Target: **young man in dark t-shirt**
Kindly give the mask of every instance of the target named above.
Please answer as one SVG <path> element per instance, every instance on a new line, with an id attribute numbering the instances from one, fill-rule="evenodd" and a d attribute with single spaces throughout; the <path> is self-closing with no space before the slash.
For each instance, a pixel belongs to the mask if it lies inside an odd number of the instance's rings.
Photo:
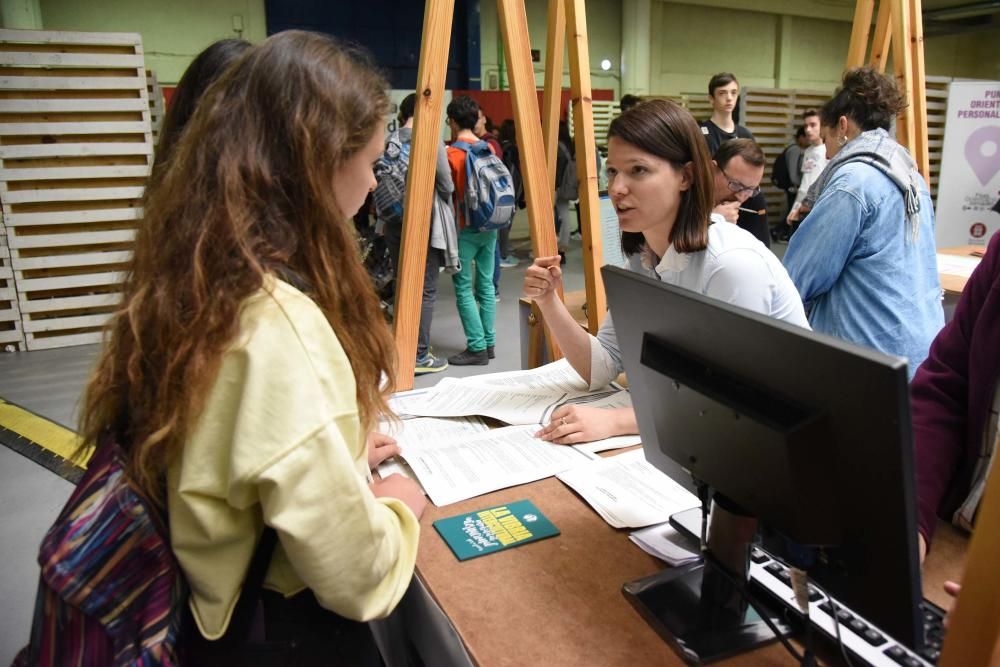
<path id="1" fill-rule="evenodd" d="M 708 88 L 713 111 L 711 118 L 700 123 L 703 134 L 708 144 L 710 155 L 714 155 L 721 144 L 728 140 L 737 138 L 754 139 L 753 135 L 747 128 L 737 124 L 732 117 L 739 95 L 739 83 L 732 73 L 720 73 L 711 78 Z M 766 200 L 763 193 L 759 193 L 744 202 L 738 218 L 737 225 L 756 236 L 765 246 L 770 247 L 770 237 L 766 211 Z"/>

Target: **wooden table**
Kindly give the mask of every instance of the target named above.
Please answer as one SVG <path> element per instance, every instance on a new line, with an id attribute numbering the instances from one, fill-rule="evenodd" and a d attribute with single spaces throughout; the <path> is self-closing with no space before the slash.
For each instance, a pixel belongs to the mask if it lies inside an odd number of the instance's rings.
<path id="1" fill-rule="evenodd" d="M 628 531 L 612 529 L 586 503 L 554 477 L 439 508 L 430 505 L 423 517 L 417 566 L 428 591 L 451 620 L 475 663 L 486 667 L 540 665 L 544 667 L 684 665 L 682 661 L 630 605 L 620 591 L 622 583 L 660 571 L 665 566 L 628 541 Z M 559 536 L 460 564 L 430 524 L 436 519 L 528 498 L 562 531 Z M 949 606 L 940 585 L 946 578 L 960 579 L 966 540 L 953 527 L 941 525 L 927 561 L 925 595 L 945 607 Z M 720 665 L 792 665 L 797 664 L 777 642 L 752 652 L 716 663 Z M 834 664 L 840 659 L 831 653 Z"/>
<path id="2" fill-rule="evenodd" d="M 968 279 L 966 276 L 956 275 L 944 273 L 939 273 L 940 282 L 942 287 L 947 294 L 957 295 L 962 292 Z M 938 249 L 937 253 L 942 254 L 966 257 L 981 257 L 986 247 L 969 245 L 950 248 L 946 248 Z"/>

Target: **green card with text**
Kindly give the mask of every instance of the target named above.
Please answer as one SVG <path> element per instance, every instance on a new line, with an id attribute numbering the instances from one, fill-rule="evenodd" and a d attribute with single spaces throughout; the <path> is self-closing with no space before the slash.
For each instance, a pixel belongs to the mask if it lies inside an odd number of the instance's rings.
<path id="1" fill-rule="evenodd" d="M 434 521 L 433 525 L 460 561 L 466 560 L 560 534 L 559 530 L 545 517 L 531 501 L 521 500 L 515 502 Z"/>

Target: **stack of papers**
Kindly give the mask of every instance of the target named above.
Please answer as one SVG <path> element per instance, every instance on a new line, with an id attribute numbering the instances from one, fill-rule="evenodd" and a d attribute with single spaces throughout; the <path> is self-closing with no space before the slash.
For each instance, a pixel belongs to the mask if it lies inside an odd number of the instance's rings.
<path id="1" fill-rule="evenodd" d="M 433 502 L 439 506 L 453 503 L 504 488 L 542 479 L 589 461 L 588 457 L 574 448 L 545 442 L 533 437 L 538 425 L 519 425 L 489 430 L 461 441 L 424 441 L 417 448 L 411 447 L 403 450 L 403 456 Z"/>
<path id="2" fill-rule="evenodd" d="M 630 540 L 647 553 L 664 561 L 669 565 L 676 567 L 699 560 L 698 547 L 696 542 L 680 533 L 668 523 L 663 523 L 630 533 Z"/>
<path id="3" fill-rule="evenodd" d="M 646 461 L 641 449 L 622 454 L 594 460 L 561 473 L 556 476 L 584 498 L 607 523 L 616 528 L 640 528 L 667 522 L 671 514 L 700 505 L 697 497 Z"/>
<path id="4" fill-rule="evenodd" d="M 959 276 L 968 278 L 978 266 L 982 259 L 978 257 L 973 257 L 959 256 L 939 253 L 937 256 L 938 272 L 943 274 Z"/>
<path id="5" fill-rule="evenodd" d="M 433 388 L 396 393 L 390 401 L 391 408 L 404 420 L 382 423 L 381 430 L 397 439 L 405 464 L 394 459 L 383 463 L 378 470 L 384 476 L 394 473 L 415 475 L 432 501 L 438 505 L 453 503 L 496 490 L 545 478 L 597 458 L 597 452 L 638 445 L 639 435 L 621 436 L 575 446 L 555 445 L 533 437 L 559 406 L 572 403 L 608 409 L 632 406 L 629 393 L 616 385 L 592 392 L 565 359 L 536 369 L 483 375 L 460 379 L 446 378 Z M 481 417 L 491 417 L 512 426 L 490 430 Z"/>

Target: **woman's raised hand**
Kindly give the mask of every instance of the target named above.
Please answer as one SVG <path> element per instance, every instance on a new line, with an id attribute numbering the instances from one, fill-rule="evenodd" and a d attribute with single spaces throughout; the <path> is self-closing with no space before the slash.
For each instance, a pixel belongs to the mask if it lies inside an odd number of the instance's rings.
<path id="1" fill-rule="evenodd" d="M 560 255 L 545 257 L 537 257 L 532 264 L 527 268 L 524 281 L 524 296 L 539 301 L 544 300 L 556 294 L 562 286 L 562 272 L 560 266 Z"/>

